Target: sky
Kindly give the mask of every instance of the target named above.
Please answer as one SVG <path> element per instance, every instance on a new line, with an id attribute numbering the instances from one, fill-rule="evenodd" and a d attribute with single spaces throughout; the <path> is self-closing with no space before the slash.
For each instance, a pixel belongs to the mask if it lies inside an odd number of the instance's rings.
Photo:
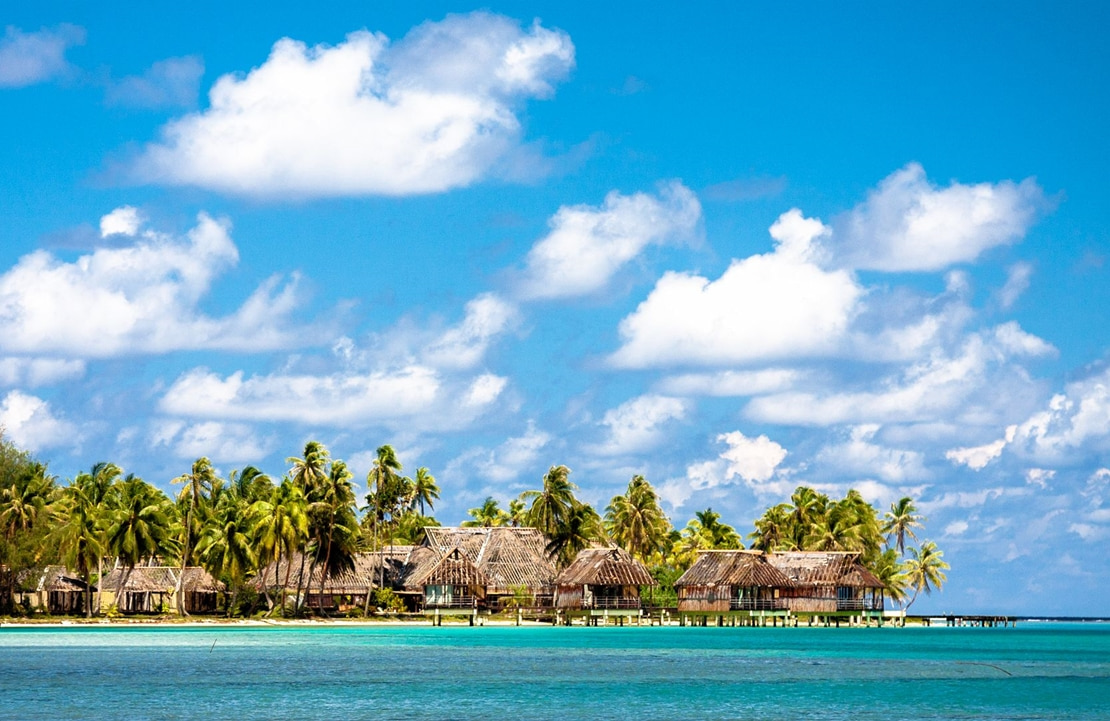
<path id="1" fill-rule="evenodd" d="M 426 465 L 444 491 L 434 515 L 452 525 L 490 494 L 505 504 L 559 463 L 569 466 L 582 498 L 602 508 L 639 473 L 655 484 L 676 527 L 709 506 L 745 535 L 758 515 L 805 484 L 838 498 L 854 487 L 883 512 L 902 495 L 914 497 L 951 569 L 943 592 L 919 599 L 913 610 L 1110 616 L 1110 324 L 1109 47 L 1102 36 L 1110 11 L 1099 3 L 760 4 L 560 3 L 215 3 L 3 3 L 0 60 L 0 422 L 7 438 L 39 456 L 61 480 L 107 460 L 165 489 L 201 455 L 225 472 L 251 464 L 279 477 L 308 440 L 320 440 L 364 482 L 377 446 L 391 444 L 408 472 Z"/>

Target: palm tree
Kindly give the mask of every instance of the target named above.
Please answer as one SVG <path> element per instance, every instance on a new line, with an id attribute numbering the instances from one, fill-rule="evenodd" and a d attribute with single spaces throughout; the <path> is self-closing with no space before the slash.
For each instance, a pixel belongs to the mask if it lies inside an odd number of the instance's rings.
<path id="1" fill-rule="evenodd" d="M 497 500 L 493 496 L 488 496 L 480 507 L 467 510 L 472 519 L 461 523 L 462 527 L 498 527 L 508 525 L 511 520 L 509 514 L 499 507 Z"/>
<path id="2" fill-rule="evenodd" d="M 881 554 L 873 570 L 876 576 L 884 585 L 883 591 L 891 601 L 900 604 L 904 602 L 906 597 L 907 578 L 904 566 L 894 548 L 889 548 Z"/>
<path id="3" fill-rule="evenodd" d="M 914 602 L 923 589 L 930 596 L 933 589 L 940 590 L 947 579 L 944 571 L 949 569 L 949 565 L 943 561 L 943 554 L 932 541 L 925 541 L 919 549 L 910 548 L 910 557 L 904 564 L 906 581 L 906 585 L 913 589 L 913 596 L 906 605 L 907 610 Z"/>
<path id="4" fill-rule="evenodd" d="M 303 548 L 308 539 L 308 525 L 307 504 L 301 490 L 286 476 L 280 484 L 272 488 L 268 498 L 255 502 L 251 509 L 252 515 L 257 519 L 254 527 L 259 565 L 266 569 L 271 563 L 279 570 L 283 556 L 287 560 L 285 577 L 282 581 L 281 610 L 285 613 L 286 593 L 292 564 L 288 562 L 297 551 Z M 271 609 L 272 605 L 264 576 L 261 583 Z"/>
<path id="5" fill-rule="evenodd" d="M 218 477 L 208 458 L 200 457 L 192 464 L 191 471 L 172 480 L 173 484 L 184 484 L 178 499 L 179 504 L 184 506 L 183 542 L 181 549 L 180 573 L 175 591 L 177 607 L 181 615 L 187 616 L 183 596 L 183 587 L 185 570 L 191 559 L 194 539 L 199 535 L 201 525 L 198 521 L 198 513 L 206 495 L 211 493 L 214 484 Z"/>
<path id="6" fill-rule="evenodd" d="M 768 508 L 764 513 L 755 523 L 756 530 L 749 537 L 753 549 L 769 552 L 782 549 L 788 538 L 789 517 L 791 510 L 791 505 L 783 503 Z"/>
<path id="7" fill-rule="evenodd" d="M 312 440 L 306 443 L 302 457 L 289 457 L 286 461 L 292 464 L 289 474 L 293 482 L 307 499 L 314 493 L 316 488 L 326 480 L 328 472 L 329 454 L 325 446 L 317 441 Z M 302 554 L 298 578 L 297 607 L 300 608 L 300 599 L 306 559 L 306 554 Z"/>
<path id="8" fill-rule="evenodd" d="M 569 518 L 571 512 L 577 503 L 573 493 L 578 487 L 568 480 L 570 471 L 565 465 L 552 466 L 543 478 L 543 486 L 541 490 L 525 491 L 520 498 L 525 501 L 531 500 L 531 505 L 528 511 L 528 525 L 538 528 L 547 538 L 553 538 L 562 528 Z"/>
<path id="9" fill-rule="evenodd" d="M 99 582 L 104 577 L 102 565 L 107 548 L 106 540 L 103 535 L 107 525 L 107 517 L 112 493 L 123 472 L 116 464 L 101 461 L 93 465 L 88 473 L 80 473 L 75 477 L 72 485 L 78 485 L 81 489 L 95 526 L 100 529 L 101 535 L 99 544 L 100 552 L 96 559 L 98 584 L 97 605 L 98 612 L 102 605 L 103 587 Z"/>
<path id="10" fill-rule="evenodd" d="M 659 505 L 656 492 L 643 476 L 637 475 L 631 479 L 626 494 L 614 496 L 606 510 L 605 525 L 610 537 L 637 558 L 645 561 L 663 546 L 671 527 L 669 522 Z"/>
<path id="11" fill-rule="evenodd" d="M 433 500 L 440 499 L 440 489 L 427 467 L 419 467 L 413 480 L 411 508 L 415 509 L 418 504 L 421 516 L 425 515 L 425 503 L 430 510 L 434 510 Z"/>
<path id="12" fill-rule="evenodd" d="M 238 595 L 248 573 L 255 567 L 256 559 L 254 540 L 254 518 L 249 504 L 234 491 L 223 489 L 219 483 L 214 488 L 214 502 L 211 516 L 196 546 L 196 552 L 205 568 L 215 577 L 225 579 L 233 591 L 228 606 L 228 617 L 235 611 Z"/>
<path id="13" fill-rule="evenodd" d="M 93 570 L 99 567 L 105 551 L 105 537 L 102 516 L 102 508 L 95 501 L 95 489 L 90 484 L 81 482 L 82 474 L 62 490 L 58 502 L 54 508 L 56 524 L 50 539 L 60 550 L 64 564 L 78 573 L 86 585 L 85 615 L 91 619 L 92 613 L 91 577 Z"/>
<path id="14" fill-rule="evenodd" d="M 404 469 L 391 445 L 385 444 L 376 450 L 377 456 L 367 477 L 367 487 L 369 492 L 366 498 L 369 512 L 372 516 L 372 534 L 376 552 L 381 550 L 380 530 L 387 512 L 391 511 L 405 493 L 405 480 L 399 473 Z M 380 564 L 379 588 L 384 587 L 384 570 L 385 566 L 384 562 Z"/>
<path id="15" fill-rule="evenodd" d="M 118 486 L 109 515 L 109 523 L 106 537 L 107 547 L 125 569 L 117 590 L 117 603 L 121 600 L 128 581 L 134 568 L 141 562 L 174 553 L 177 547 L 173 534 L 172 504 L 163 493 L 133 474 L 129 474 Z"/>
<path id="16" fill-rule="evenodd" d="M 353 476 L 343 461 L 337 460 L 332 463 L 325 483 L 308 497 L 309 536 L 313 552 L 311 578 L 316 566 L 321 564 L 320 592 L 323 596 L 325 579 L 353 568 L 358 544 L 358 525 L 355 510 L 355 497 L 351 481 Z"/>
<path id="17" fill-rule="evenodd" d="M 566 514 L 563 521 L 549 539 L 545 549 L 549 556 L 555 559 L 558 566 L 563 567 L 569 565 L 580 551 L 588 547 L 592 542 L 604 540 L 604 531 L 601 518 L 593 507 L 587 504 L 577 503 Z"/>
<path id="18" fill-rule="evenodd" d="M 41 520 L 45 520 L 46 509 L 54 490 L 54 477 L 46 474 L 46 466 L 40 463 L 32 463 L 27 468 L 21 469 L 3 481 L 4 485 L 0 485 L 0 535 L 10 540 L 18 533 L 29 531 Z"/>
<path id="19" fill-rule="evenodd" d="M 806 539 L 814 533 L 814 527 L 825 519 L 827 513 L 828 497 L 806 486 L 799 486 L 791 496 L 792 510 L 789 517 L 788 540 L 790 547 L 800 550 L 806 550 Z"/>
<path id="20" fill-rule="evenodd" d="M 915 528 L 922 528 L 926 519 L 917 513 L 917 509 L 911 498 L 904 497 L 891 505 L 891 510 L 885 513 L 880 533 L 890 541 L 892 537 L 895 541 L 894 545 L 900 555 L 905 555 L 905 539 L 907 535 L 916 541 L 917 537 L 914 531 Z"/>
<path id="21" fill-rule="evenodd" d="M 518 498 L 509 500 L 508 516 L 509 514 L 509 525 L 514 528 L 522 526 L 526 524 L 527 516 L 527 506 L 523 500 Z"/>
<path id="22" fill-rule="evenodd" d="M 810 525 L 810 532 L 805 538 L 805 549 L 817 551 L 862 551 L 862 526 L 856 510 L 850 502 L 842 502 L 833 503 L 825 517 Z"/>

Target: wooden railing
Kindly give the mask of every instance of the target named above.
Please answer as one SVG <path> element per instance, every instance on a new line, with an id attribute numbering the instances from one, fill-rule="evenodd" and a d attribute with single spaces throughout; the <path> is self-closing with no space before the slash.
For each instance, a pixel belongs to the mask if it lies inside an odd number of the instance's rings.
<path id="1" fill-rule="evenodd" d="M 462 609 L 464 608 L 469 609 L 478 608 L 480 598 L 470 595 L 456 595 L 448 599 L 441 598 L 433 599 L 425 599 L 424 607 L 430 609 L 441 608 Z"/>
<path id="2" fill-rule="evenodd" d="M 785 610 L 787 607 L 784 599 L 743 597 L 730 599 L 730 610 L 753 610 L 762 611 Z"/>
<path id="3" fill-rule="evenodd" d="M 584 608 L 612 610 L 633 609 L 640 609 L 642 606 L 642 600 L 638 597 L 610 596 L 593 596 L 591 602 L 582 604 Z"/>

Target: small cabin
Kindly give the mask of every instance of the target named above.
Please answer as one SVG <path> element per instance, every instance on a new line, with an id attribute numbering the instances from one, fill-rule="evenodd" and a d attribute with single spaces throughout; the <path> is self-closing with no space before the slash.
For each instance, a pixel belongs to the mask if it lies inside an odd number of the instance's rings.
<path id="1" fill-rule="evenodd" d="M 884 584 L 870 571 L 858 562 L 859 554 L 855 552 L 788 551 L 767 553 L 767 561 L 791 580 L 792 585 L 780 592 L 789 610 L 798 613 L 823 613 L 869 611 L 882 611 L 884 607 Z"/>
<path id="2" fill-rule="evenodd" d="M 51 565 L 44 568 L 23 573 L 18 589 L 19 601 L 28 603 L 31 608 L 41 609 L 52 615 L 84 615 L 86 611 L 86 600 L 91 592 L 96 593 L 96 587 L 88 584 L 75 573 L 60 565 Z"/>
<path id="3" fill-rule="evenodd" d="M 793 582 L 777 568 L 769 563 L 762 552 L 746 550 L 705 550 L 700 552 L 694 564 L 674 583 L 680 612 L 778 611 L 786 609 L 786 600 L 780 596 L 787 589 L 793 586 Z"/>
<path id="4" fill-rule="evenodd" d="M 102 589 L 111 595 L 104 601 L 115 606 L 124 614 L 168 613 L 177 611 L 176 595 L 181 568 L 166 566 L 140 566 L 132 569 L 117 568 L 109 572 L 101 582 Z M 217 610 L 219 594 L 225 591 L 225 586 L 200 567 L 186 567 L 182 588 L 186 613 L 211 613 Z"/>
<path id="5" fill-rule="evenodd" d="M 482 572 L 466 555 L 461 549 L 456 547 L 449 552 L 432 567 L 424 578 L 417 581 L 423 587 L 423 604 L 425 609 L 477 609 L 486 605 L 486 589 L 489 581 Z"/>
<path id="6" fill-rule="evenodd" d="M 621 547 L 591 548 L 582 550 L 570 565 L 556 577 L 555 607 L 559 609 L 623 610 L 638 610 L 642 608 L 640 587 L 657 585 L 648 568 Z"/>

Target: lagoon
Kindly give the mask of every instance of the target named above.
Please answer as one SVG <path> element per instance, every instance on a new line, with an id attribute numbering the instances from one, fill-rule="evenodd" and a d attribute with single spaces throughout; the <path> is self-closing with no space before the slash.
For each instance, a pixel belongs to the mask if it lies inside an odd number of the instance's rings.
<path id="1" fill-rule="evenodd" d="M 561 718 L 666 719 L 682 718 L 965 719 L 1105 719 L 1110 717 L 1110 624 L 1027 623 L 1011 629 L 939 628 L 634 628 L 359 626 L 325 625 L 262 627 L 0 627 L 0 719 L 251 718 L 346 719 L 510 718 L 514 721 Z"/>

